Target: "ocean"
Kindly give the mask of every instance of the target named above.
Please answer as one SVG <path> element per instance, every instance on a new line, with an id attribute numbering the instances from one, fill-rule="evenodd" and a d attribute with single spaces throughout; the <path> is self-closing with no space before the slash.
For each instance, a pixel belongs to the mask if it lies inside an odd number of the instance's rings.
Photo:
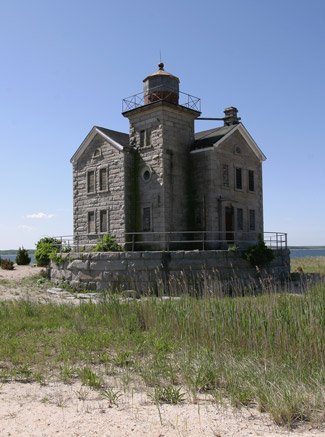
<path id="1" fill-rule="evenodd" d="M 290 257 L 291 259 L 296 258 L 315 257 L 321 256 L 325 256 L 325 247 L 315 248 L 317 247 L 313 248 L 309 248 L 290 248 Z"/>

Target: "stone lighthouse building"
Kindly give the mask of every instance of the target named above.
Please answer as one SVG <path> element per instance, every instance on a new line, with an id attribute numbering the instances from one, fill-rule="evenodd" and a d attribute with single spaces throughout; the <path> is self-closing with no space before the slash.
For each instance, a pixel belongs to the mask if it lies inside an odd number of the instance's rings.
<path id="1" fill-rule="evenodd" d="M 211 248 L 225 248 L 229 243 L 247 244 L 255 241 L 263 229 L 262 164 L 265 157 L 240 120 L 235 107 L 226 108 L 222 119 L 223 125 L 201 132 L 195 132 L 195 120 L 200 117 L 200 99 L 180 92 L 179 87 L 180 79 L 166 71 L 161 62 L 159 70 L 143 79 L 143 92 L 123 100 L 123 116 L 129 119 L 129 134 L 94 126 L 71 159 L 73 166 L 74 220 L 74 242 L 86 245 L 95 243 L 101 235 L 109 233 L 115 236 L 118 242 L 128 249 Z"/>

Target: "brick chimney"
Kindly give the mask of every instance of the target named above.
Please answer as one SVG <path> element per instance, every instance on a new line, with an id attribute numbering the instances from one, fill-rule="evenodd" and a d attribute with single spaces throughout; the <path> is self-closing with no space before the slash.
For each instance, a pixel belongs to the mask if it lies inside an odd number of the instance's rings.
<path id="1" fill-rule="evenodd" d="M 224 121 L 224 126 L 226 126 L 235 125 L 240 123 L 241 118 L 237 116 L 238 110 L 236 107 L 227 107 L 229 108 L 225 108 L 224 113 L 225 114 Z"/>

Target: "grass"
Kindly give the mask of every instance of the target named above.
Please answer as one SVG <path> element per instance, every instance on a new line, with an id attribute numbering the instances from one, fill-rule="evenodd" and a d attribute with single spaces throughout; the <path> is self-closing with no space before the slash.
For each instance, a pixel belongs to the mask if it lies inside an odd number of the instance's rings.
<path id="1" fill-rule="evenodd" d="M 293 272 L 297 271 L 301 271 L 305 273 L 317 273 L 323 275 L 325 275 L 325 258 L 324 256 L 320 256 L 318 257 L 314 257 L 296 258 L 291 261 L 291 269 Z"/>
<path id="2" fill-rule="evenodd" d="M 112 405 L 116 405 L 120 393 L 108 388 L 105 380 L 112 375 L 119 375 L 127 385 L 132 380 L 143 383 L 156 402 L 180 403 L 184 401 L 186 392 L 195 398 L 198 393 L 207 393 L 216 401 L 226 399 L 236 406 L 253 405 L 271 414 L 277 424 L 291 426 L 301 421 L 320 422 L 324 408 L 325 350 L 324 328 L 325 284 L 320 283 L 302 294 L 271 293 L 254 296 L 230 298 L 205 297 L 200 299 L 184 296 L 179 299 L 163 300 L 152 298 L 123 302 L 114 297 L 99 304 L 87 303 L 75 306 L 33 303 L 29 301 L 0 302 L 0 379 L 6 381 L 11 379 L 44 381 L 50 378 L 58 378 L 68 383 L 77 378 L 85 385 L 101 391 Z M 324 260 L 317 261 L 316 266 L 322 266 Z"/>

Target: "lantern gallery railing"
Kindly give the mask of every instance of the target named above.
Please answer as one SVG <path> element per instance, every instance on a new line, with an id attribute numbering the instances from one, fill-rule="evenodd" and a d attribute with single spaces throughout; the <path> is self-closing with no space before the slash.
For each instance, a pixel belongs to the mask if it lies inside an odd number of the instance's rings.
<path id="1" fill-rule="evenodd" d="M 138 108 L 138 107 L 150 104 L 160 101 L 165 101 L 174 104 L 182 106 L 195 111 L 201 112 L 201 102 L 200 98 L 182 92 L 176 91 L 172 89 L 162 85 L 152 88 L 145 92 L 141 92 L 137 94 L 128 97 L 122 100 L 122 112 L 126 112 Z"/>
<path id="2" fill-rule="evenodd" d="M 239 233 L 231 232 L 183 231 L 177 232 L 133 232 L 124 234 L 124 247 L 126 251 L 149 250 L 192 250 L 196 249 L 203 250 L 225 250 L 234 245 L 241 249 L 245 249 L 258 241 L 258 234 L 254 232 Z M 77 236 L 66 236 L 54 237 L 59 241 L 58 245 L 61 251 L 70 251 L 91 250 L 97 242 L 96 237 L 93 243 L 89 243 L 89 235 L 79 235 Z M 287 249 L 287 234 L 280 232 L 264 232 L 264 242 L 270 248 L 276 250 L 283 250 Z"/>

